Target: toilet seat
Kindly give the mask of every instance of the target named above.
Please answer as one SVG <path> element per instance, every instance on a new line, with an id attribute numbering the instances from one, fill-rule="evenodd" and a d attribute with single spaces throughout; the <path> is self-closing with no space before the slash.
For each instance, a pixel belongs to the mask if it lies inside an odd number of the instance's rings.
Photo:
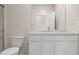
<path id="1" fill-rule="evenodd" d="M 13 47 L 6 49 L 0 53 L 0 55 L 18 55 L 19 51 L 19 48 L 17 47 Z"/>

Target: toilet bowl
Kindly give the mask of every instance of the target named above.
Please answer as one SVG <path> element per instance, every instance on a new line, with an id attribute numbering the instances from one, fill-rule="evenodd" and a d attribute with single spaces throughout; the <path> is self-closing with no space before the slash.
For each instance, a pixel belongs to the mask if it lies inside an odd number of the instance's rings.
<path id="1" fill-rule="evenodd" d="M 19 50 L 21 50 L 17 47 L 13 47 L 6 49 L 0 53 L 0 55 L 19 55 Z"/>
<path id="2" fill-rule="evenodd" d="M 12 47 L 7 49 L 6 49 L 0 53 L 0 55 L 19 55 L 19 48 L 17 47 Z"/>

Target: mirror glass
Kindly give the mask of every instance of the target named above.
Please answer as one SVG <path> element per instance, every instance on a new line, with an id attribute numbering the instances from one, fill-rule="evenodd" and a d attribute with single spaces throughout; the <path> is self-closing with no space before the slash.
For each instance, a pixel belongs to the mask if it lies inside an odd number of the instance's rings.
<path id="1" fill-rule="evenodd" d="M 61 4 L 63 5 L 57 4 L 58 5 L 54 4 L 32 4 L 31 8 L 32 12 L 31 11 L 32 16 L 32 20 L 31 24 L 32 22 L 31 32 L 50 32 L 63 31 L 61 32 L 65 31 L 65 5 Z M 63 25 L 62 26 L 62 24 L 63 24 Z"/>

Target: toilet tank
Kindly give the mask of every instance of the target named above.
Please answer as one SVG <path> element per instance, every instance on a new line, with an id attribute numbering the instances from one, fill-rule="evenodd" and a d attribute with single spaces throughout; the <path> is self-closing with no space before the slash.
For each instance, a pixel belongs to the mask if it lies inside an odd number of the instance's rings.
<path id="1" fill-rule="evenodd" d="M 22 47 L 24 40 L 24 36 L 11 36 L 10 39 L 11 43 L 11 47 Z"/>

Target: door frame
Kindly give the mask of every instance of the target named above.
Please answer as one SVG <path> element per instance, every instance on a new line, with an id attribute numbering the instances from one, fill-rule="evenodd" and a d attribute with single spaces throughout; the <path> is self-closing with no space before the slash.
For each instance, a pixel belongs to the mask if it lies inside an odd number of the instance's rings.
<path id="1" fill-rule="evenodd" d="M 1 4 L 0 5 L 3 9 L 3 28 L 2 33 L 3 31 L 3 35 L 2 38 L 3 36 L 2 43 L 2 50 L 4 50 L 4 46 L 5 34 L 5 21 L 4 14 L 5 16 L 4 12 L 5 14 L 4 10 L 4 6 L 5 5 Z"/>

